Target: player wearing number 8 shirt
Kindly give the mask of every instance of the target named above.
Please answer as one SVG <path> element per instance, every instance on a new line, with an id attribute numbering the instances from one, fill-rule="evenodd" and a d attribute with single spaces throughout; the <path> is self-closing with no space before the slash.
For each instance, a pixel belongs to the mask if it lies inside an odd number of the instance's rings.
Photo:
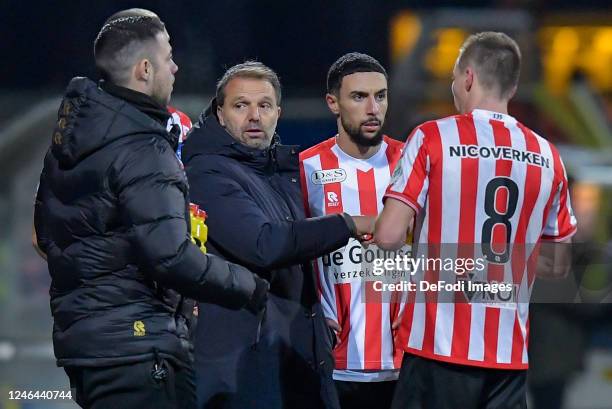
<path id="1" fill-rule="evenodd" d="M 470 36 L 463 45 L 454 68 L 452 90 L 458 115 L 422 124 L 409 137 L 386 194 L 385 207 L 376 225 L 375 240 L 380 247 L 391 248 L 400 245 L 407 230 L 413 231 L 413 219 L 416 214 L 415 244 L 429 252 L 428 257 L 435 257 L 444 247 L 435 248 L 432 244 L 453 243 L 456 254 L 471 246 L 475 256 L 480 253 L 488 260 L 481 272 L 471 271 L 468 280 L 511 283 L 516 296 L 506 303 L 483 302 L 485 297 L 463 301 L 458 298 L 445 298 L 449 294 L 418 292 L 407 300 L 398 339 L 405 353 L 393 403 L 393 408 L 526 408 L 525 381 L 527 367 L 528 311 L 529 294 L 535 275 L 562 276 L 569 271 L 569 243 L 576 230 L 576 222 L 571 209 L 565 169 L 555 146 L 507 114 L 507 105 L 517 89 L 520 66 L 520 51 L 515 41 L 502 33 L 485 32 Z M 445 278 L 462 279 L 454 272 L 429 270 L 416 273 L 428 281 Z"/>
<path id="2" fill-rule="evenodd" d="M 339 58 L 328 71 L 326 100 L 331 111 L 337 116 L 338 134 L 300 153 L 300 167 L 306 212 L 313 217 L 345 212 L 358 216 L 377 216 L 382 207 L 382 199 L 395 164 L 400 156 L 402 143 L 383 135 L 381 130 L 387 109 L 387 76 L 383 67 L 373 57 L 358 53 L 349 53 Z M 333 376 L 339 396 L 342 409 L 371 408 L 389 408 L 401 361 L 401 349 L 395 353 L 392 327 L 398 316 L 401 305 L 400 300 L 382 299 L 387 295 L 375 296 L 370 286 L 382 277 L 366 277 L 365 272 L 372 269 L 366 265 L 377 253 L 374 245 L 364 249 L 357 240 L 350 240 L 347 245 L 322 258 L 317 259 L 315 264 L 324 312 L 329 325 L 337 333 L 337 344 L 334 350 L 335 367 Z"/>

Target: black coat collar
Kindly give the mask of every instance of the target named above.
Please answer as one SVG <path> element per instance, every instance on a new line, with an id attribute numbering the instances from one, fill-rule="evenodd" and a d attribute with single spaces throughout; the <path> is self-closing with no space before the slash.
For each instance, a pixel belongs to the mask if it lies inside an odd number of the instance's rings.
<path id="1" fill-rule="evenodd" d="M 164 126 L 165 126 L 171 116 L 166 107 L 161 105 L 149 96 L 143 93 L 127 88 L 119 86 L 107 81 L 100 80 L 99 85 L 102 89 L 111 95 L 128 102 L 142 112 L 151 117 Z"/>

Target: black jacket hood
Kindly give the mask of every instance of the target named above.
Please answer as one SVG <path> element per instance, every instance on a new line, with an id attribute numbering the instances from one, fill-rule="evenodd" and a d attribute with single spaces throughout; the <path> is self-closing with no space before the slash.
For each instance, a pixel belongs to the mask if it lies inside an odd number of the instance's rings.
<path id="1" fill-rule="evenodd" d="M 298 165 L 295 157 L 299 151 L 297 146 L 281 145 L 279 135 L 275 133 L 270 147 L 263 150 L 246 146 L 235 140 L 220 123 L 216 114 L 217 108 L 217 103 L 214 97 L 210 104 L 201 114 L 198 121 L 190 131 L 182 150 L 182 159 L 187 164 L 193 157 L 203 154 L 216 154 L 237 160 L 252 168 L 262 171 L 276 165 L 278 170 L 296 170 Z"/>
<path id="2" fill-rule="evenodd" d="M 82 77 L 77 77 L 72 79 L 67 88 L 58 113 L 58 120 L 52 138 L 52 153 L 57 159 L 60 165 L 65 168 L 72 168 L 84 158 L 97 150 L 122 137 L 140 133 L 155 134 L 168 140 L 173 147 L 177 142 L 175 133 L 168 133 L 163 125 L 139 110 L 127 101 L 115 97 L 106 92 L 90 79 Z"/>

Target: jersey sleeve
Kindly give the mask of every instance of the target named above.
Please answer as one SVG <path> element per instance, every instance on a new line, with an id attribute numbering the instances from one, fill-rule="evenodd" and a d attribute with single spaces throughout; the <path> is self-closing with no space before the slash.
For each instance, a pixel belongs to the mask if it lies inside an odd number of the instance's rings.
<path id="1" fill-rule="evenodd" d="M 556 187 L 553 188 L 554 194 L 550 209 L 547 214 L 542 233 L 542 240 L 553 241 L 562 241 L 572 236 L 577 231 L 577 222 L 571 204 L 568 186 L 568 182 L 566 172 L 561 158 L 559 156 L 559 164 L 562 170 L 560 173 L 561 175 L 556 181 Z"/>
<path id="2" fill-rule="evenodd" d="M 385 199 L 390 197 L 401 201 L 411 207 L 418 213 L 424 205 L 427 195 L 429 183 L 429 170 L 430 162 L 426 142 L 425 135 L 420 128 L 416 128 L 410 136 L 405 145 L 401 156 L 395 168 L 385 195 Z"/>

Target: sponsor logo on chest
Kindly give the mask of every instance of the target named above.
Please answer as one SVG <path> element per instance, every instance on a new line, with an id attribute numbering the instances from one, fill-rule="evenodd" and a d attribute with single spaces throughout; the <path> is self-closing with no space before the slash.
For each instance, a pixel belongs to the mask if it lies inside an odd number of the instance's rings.
<path id="1" fill-rule="evenodd" d="M 325 184 L 342 182 L 346 179 L 347 175 L 345 170 L 341 168 L 335 168 L 337 169 L 319 170 L 316 171 L 311 174 L 311 182 L 316 185 L 325 185 Z"/>

